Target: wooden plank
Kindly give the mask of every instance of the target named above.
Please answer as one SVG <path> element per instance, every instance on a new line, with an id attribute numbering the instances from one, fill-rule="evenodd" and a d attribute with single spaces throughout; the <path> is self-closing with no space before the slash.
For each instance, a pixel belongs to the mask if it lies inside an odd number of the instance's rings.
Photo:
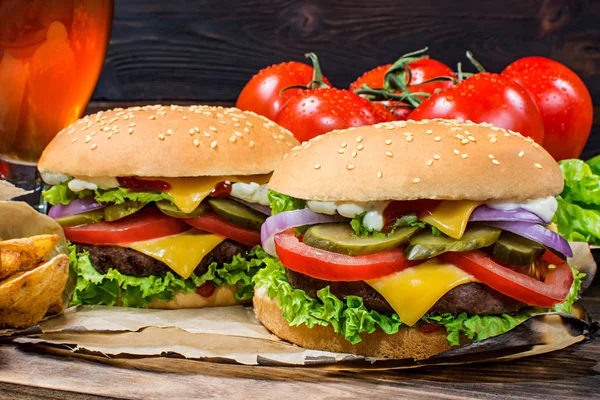
<path id="1" fill-rule="evenodd" d="M 575 1 L 515 0 L 479 2 L 460 0 L 450 2 L 442 0 L 406 0 L 400 3 L 394 0 L 371 0 L 367 7 L 362 0 L 341 1 L 235 0 L 226 2 L 170 0 L 167 8 L 162 0 L 118 0 L 116 4 L 114 25 L 104 70 L 94 96 L 98 100 L 123 100 L 190 99 L 206 101 L 234 101 L 242 87 L 252 75 L 265 66 L 288 60 L 305 60 L 303 54 L 312 50 L 319 55 L 325 73 L 336 86 L 345 87 L 363 72 L 377 65 L 393 61 L 401 54 L 428 46 L 433 57 L 453 66 L 459 61 L 465 62 L 464 51 L 471 50 L 490 71 L 499 71 L 517 58 L 532 54 L 550 57 L 564 63 L 575 70 L 586 82 L 596 104 L 600 104 L 600 61 L 597 44 L 600 39 L 597 22 L 600 15 L 600 2 Z"/>

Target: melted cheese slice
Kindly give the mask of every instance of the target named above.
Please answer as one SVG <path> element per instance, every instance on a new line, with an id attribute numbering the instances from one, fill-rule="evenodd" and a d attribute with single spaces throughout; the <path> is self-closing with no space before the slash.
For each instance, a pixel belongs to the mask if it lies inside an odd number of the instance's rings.
<path id="1" fill-rule="evenodd" d="M 442 296 L 453 288 L 462 284 L 475 281 L 473 277 L 452 264 L 445 264 L 434 258 L 426 262 L 382 278 L 366 281 L 374 289 L 382 295 L 398 315 L 404 324 L 411 326 L 420 320 Z"/>
<path id="2" fill-rule="evenodd" d="M 194 229 L 192 229 L 183 233 L 156 239 L 131 243 L 122 245 L 122 247 L 127 247 L 147 255 L 164 263 L 180 276 L 185 279 L 189 278 L 195 269 L 204 257 L 218 245 L 226 239 L 222 236 L 204 233 Z"/>
<path id="3" fill-rule="evenodd" d="M 453 238 L 460 239 L 464 233 L 470 216 L 474 209 L 484 203 L 473 201 L 451 201 L 442 201 L 436 209 L 429 215 L 423 218 L 422 221 L 426 222 L 440 230 L 440 231 Z"/>
<path id="4" fill-rule="evenodd" d="M 218 183 L 224 181 L 250 183 L 253 182 L 260 184 L 268 183 L 271 174 L 263 175 L 233 176 L 212 176 L 196 177 L 174 178 L 145 178 L 148 179 L 157 179 L 166 182 L 170 185 L 170 189 L 164 192 L 171 196 L 175 205 L 180 210 L 185 213 L 190 213 L 195 210 L 202 201 L 208 196 Z"/>

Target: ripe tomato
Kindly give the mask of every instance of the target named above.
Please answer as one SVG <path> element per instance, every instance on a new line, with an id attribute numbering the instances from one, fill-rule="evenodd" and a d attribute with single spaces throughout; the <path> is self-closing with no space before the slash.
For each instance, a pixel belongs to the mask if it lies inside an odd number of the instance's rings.
<path id="1" fill-rule="evenodd" d="M 440 90 L 446 89 L 452 86 L 453 82 L 449 80 L 447 81 L 434 82 L 422 84 L 421 83 L 434 78 L 442 76 L 455 77 L 454 71 L 446 65 L 436 60 L 428 58 L 422 58 L 407 64 L 410 69 L 412 74 L 411 80 L 408 84 L 408 89 L 412 92 L 423 92 L 433 94 Z M 380 88 L 384 87 L 386 74 L 393 64 L 388 64 L 377 67 L 365 73 L 350 85 L 350 90 L 355 91 L 365 84 L 372 88 Z"/>
<path id="2" fill-rule="evenodd" d="M 512 81 L 500 75 L 485 72 L 476 74 L 441 92 L 435 94 L 421 103 L 410 115 L 410 119 L 419 120 L 436 118 L 455 119 L 462 121 L 470 120 L 479 123 L 487 122 L 499 127 L 518 132 L 525 136 L 529 136 L 538 143 L 542 143 L 544 136 L 543 121 L 537 107 L 524 88 Z"/>
<path id="3" fill-rule="evenodd" d="M 236 107 L 242 110 L 255 112 L 268 118 L 274 120 L 282 107 L 293 96 L 301 92 L 301 89 L 290 89 L 285 91 L 280 95 L 281 90 L 289 86 L 298 85 L 306 85 L 312 81 L 314 72 L 313 67 L 299 62 L 287 62 L 276 64 L 263 69 L 253 76 L 242 90 L 237 100 Z M 324 83 L 330 85 L 327 79 L 323 77 Z"/>
<path id="4" fill-rule="evenodd" d="M 289 269 L 319 279 L 334 281 L 355 281 L 375 279 L 397 272 L 418 264 L 418 262 L 408 261 L 404 256 L 402 248 L 368 255 L 352 256 L 336 253 L 312 247 L 300 241 L 294 234 L 294 228 L 275 235 L 274 240 L 277 254 L 282 264 Z"/>
<path id="5" fill-rule="evenodd" d="M 130 216 L 111 222 L 102 222 L 90 224 L 66 227 L 63 228 L 67 239 L 73 242 L 97 245 L 107 245 L 127 243 L 154 239 L 180 233 L 190 229 L 188 225 L 181 220 L 176 218 L 172 218 L 162 213 L 156 207 L 148 207 Z"/>
<path id="6" fill-rule="evenodd" d="M 543 282 L 498 264 L 491 259 L 482 251 L 460 252 L 447 252 L 440 256 L 444 261 L 454 264 L 459 268 L 472 275 L 478 280 L 495 290 L 510 297 L 530 305 L 549 308 L 565 300 L 573 282 L 573 275 L 571 269 L 567 263 L 561 260 L 554 268 L 550 269 Z M 550 258 L 544 257 L 548 263 L 552 263 Z"/>
<path id="7" fill-rule="evenodd" d="M 511 64 L 503 71 L 502 75 L 518 83 L 527 90 L 531 97 L 535 102 L 542 116 L 545 136 L 542 145 L 557 161 L 570 158 L 578 158 L 582 152 L 590 132 L 593 120 L 593 108 L 590 94 L 582 80 L 571 70 L 558 62 L 542 57 L 527 57 L 518 60 Z"/>
<path id="8" fill-rule="evenodd" d="M 369 101 L 347 90 L 331 88 L 319 88 L 311 90 L 306 90 L 291 98 L 280 111 L 275 122 L 291 131 L 299 141 L 308 141 L 314 137 L 336 129 L 342 129 L 374 124 L 383 121 Z"/>
<path id="9" fill-rule="evenodd" d="M 182 219 L 185 223 L 198 229 L 226 237 L 243 244 L 250 246 L 255 246 L 261 244 L 260 232 L 240 227 L 229 222 L 213 213 L 208 213 L 192 218 Z"/>

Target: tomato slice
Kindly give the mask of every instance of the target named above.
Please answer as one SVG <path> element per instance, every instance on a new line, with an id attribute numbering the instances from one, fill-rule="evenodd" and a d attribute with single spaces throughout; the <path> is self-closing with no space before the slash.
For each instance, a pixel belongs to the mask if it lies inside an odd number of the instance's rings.
<path id="1" fill-rule="evenodd" d="M 260 232 L 240 227 L 229 222 L 213 213 L 206 213 L 197 217 L 182 219 L 185 223 L 198 229 L 226 237 L 243 244 L 250 246 L 255 246 L 261 244 Z"/>
<path id="2" fill-rule="evenodd" d="M 292 270 L 315 278 L 332 281 L 355 281 L 375 279 L 397 272 L 418 264 L 405 258 L 402 249 L 397 249 L 368 255 L 352 256 L 336 253 L 312 247 L 302 242 L 294 234 L 294 228 L 275 235 L 274 240 L 278 257 L 284 266 Z"/>
<path id="3" fill-rule="evenodd" d="M 188 230 L 189 226 L 179 219 L 170 217 L 164 214 L 154 207 L 148 207 L 130 216 L 111 222 L 105 222 L 67 227 L 63 228 L 67 239 L 73 242 L 97 245 L 106 245 L 127 243 L 154 239 L 166 236 L 177 234 Z"/>
<path id="4" fill-rule="evenodd" d="M 543 282 L 500 265 L 492 260 L 483 251 L 472 251 L 470 252 L 452 252 L 444 253 L 440 257 L 445 261 L 453 264 L 472 275 L 478 280 L 499 292 L 529 305 L 550 308 L 566 299 L 573 282 L 573 276 L 569 265 L 563 261 L 556 263 L 554 268 L 550 269 Z M 550 263 L 549 258 L 545 256 L 544 259 Z"/>

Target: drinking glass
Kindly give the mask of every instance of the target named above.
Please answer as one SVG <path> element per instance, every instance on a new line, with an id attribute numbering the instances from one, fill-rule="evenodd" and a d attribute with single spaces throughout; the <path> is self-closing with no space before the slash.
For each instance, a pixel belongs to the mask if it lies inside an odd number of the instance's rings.
<path id="1" fill-rule="evenodd" d="M 0 173 L 17 186 L 35 191 L 27 200 L 39 205 L 41 182 L 37 173 L 36 164 L 43 150 L 56 134 L 82 116 L 100 75 L 108 45 L 113 18 L 114 0 L 0 0 L 0 161 Z"/>

